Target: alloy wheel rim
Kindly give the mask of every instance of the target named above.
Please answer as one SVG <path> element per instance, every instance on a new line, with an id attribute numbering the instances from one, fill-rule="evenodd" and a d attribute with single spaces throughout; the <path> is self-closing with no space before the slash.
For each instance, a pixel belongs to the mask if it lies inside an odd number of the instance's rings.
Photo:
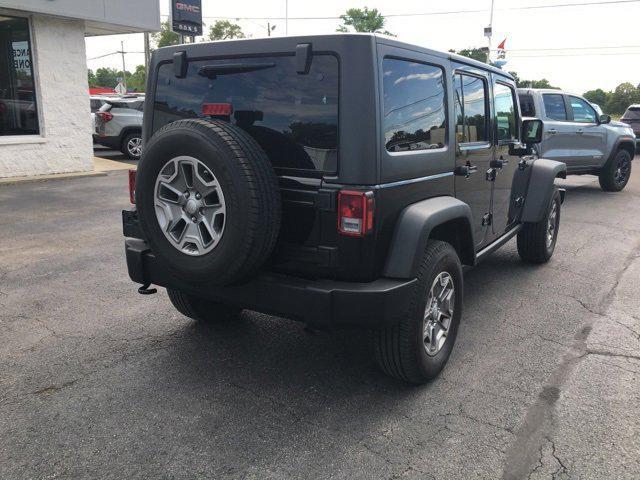
<path id="1" fill-rule="evenodd" d="M 434 280 L 429 291 L 423 318 L 423 332 L 422 337 L 425 351 L 428 356 L 434 356 L 438 354 L 445 345 L 453 317 L 455 297 L 455 289 L 452 276 L 447 272 L 441 272 Z"/>
<path id="2" fill-rule="evenodd" d="M 129 140 L 127 144 L 127 149 L 130 155 L 137 157 L 141 156 L 142 148 L 142 138 L 138 137 L 134 137 Z"/>
<path id="3" fill-rule="evenodd" d="M 223 191 L 213 172 L 203 163 L 195 158 L 186 156 L 170 159 L 160 171 L 155 184 L 154 193 L 155 213 L 160 227 L 168 241 L 178 250 L 190 256 L 202 256 L 213 250 L 219 243 L 222 237 L 226 221 L 226 206 Z"/>
<path id="4" fill-rule="evenodd" d="M 549 213 L 547 227 L 547 231 L 546 244 L 548 250 L 552 247 L 554 241 L 556 228 L 557 224 L 557 202 L 554 201 L 551 206 L 551 210 Z"/>
<path id="5" fill-rule="evenodd" d="M 614 179 L 617 185 L 621 185 L 626 181 L 629 174 L 630 166 L 630 162 L 627 158 L 623 158 L 618 162 L 616 170 L 614 175 Z"/>

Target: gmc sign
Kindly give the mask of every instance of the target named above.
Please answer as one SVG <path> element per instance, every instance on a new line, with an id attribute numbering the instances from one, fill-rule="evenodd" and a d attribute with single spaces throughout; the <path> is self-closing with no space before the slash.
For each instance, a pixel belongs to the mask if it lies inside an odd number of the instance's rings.
<path id="1" fill-rule="evenodd" d="M 201 36 L 203 32 L 202 23 L 202 15 L 201 0 L 171 0 L 171 22 L 172 30 L 177 33 L 188 36 Z"/>

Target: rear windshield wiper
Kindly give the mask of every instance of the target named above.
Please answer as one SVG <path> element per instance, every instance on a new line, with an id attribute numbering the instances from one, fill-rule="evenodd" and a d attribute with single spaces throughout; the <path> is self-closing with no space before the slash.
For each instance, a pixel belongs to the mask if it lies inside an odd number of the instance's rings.
<path id="1" fill-rule="evenodd" d="M 208 65 L 201 67 L 198 71 L 199 75 L 214 79 L 219 75 L 225 75 L 249 72 L 276 67 L 274 62 L 266 62 L 264 63 L 240 63 L 224 64 Z"/>

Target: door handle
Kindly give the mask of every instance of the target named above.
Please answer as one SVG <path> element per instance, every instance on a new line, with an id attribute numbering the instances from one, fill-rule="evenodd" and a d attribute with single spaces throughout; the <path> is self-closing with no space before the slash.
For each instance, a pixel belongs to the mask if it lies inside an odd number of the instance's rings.
<path id="1" fill-rule="evenodd" d="M 509 161 L 509 160 L 504 158 L 504 156 L 499 156 L 501 157 L 497 160 L 492 160 L 490 163 L 490 167 L 496 169 L 501 169 L 510 162 Z"/>
<path id="2" fill-rule="evenodd" d="M 553 135 L 557 134 L 557 130 L 555 129 L 551 129 L 547 130 L 548 133 L 552 135 Z"/>
<path id="3" fill-rule="evenodd" d="M 582 129 L 580 129 L 576 131 L 576 134 L 582 135 L 584 132 L 584 130 Z"/>

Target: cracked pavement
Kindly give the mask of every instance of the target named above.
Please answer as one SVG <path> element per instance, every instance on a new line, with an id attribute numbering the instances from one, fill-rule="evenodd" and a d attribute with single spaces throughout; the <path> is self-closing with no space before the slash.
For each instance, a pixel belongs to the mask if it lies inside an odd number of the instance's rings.
<path id="1" fill-rule="evenodd" d="M 247 311 L 231 325 L 200 325 L 178 314 L 164 293 L 141 297 L 126 274 L 119 211 L 128 201 L 126 172 L 113 172 L 109 176 L 0 186 L 0 479 L 135 478 L 191 479 L 196 478 L 418 478 L 422 479 L 485 478 L 573 479 L 640 478 L 640 214 L 640 174 L 635 173 L 625 192 L 614 194 L 602 193 L 594 177 L 569 177 L 557 249 L 549 265 L 531 266 L 520 263 L 513 240 L 465 276 L 465 313 L 451 361 L 437 380 L 419 389 L 386 377 L 377 370 L 363 332 L 311 332 L 292 321 Z"/>

